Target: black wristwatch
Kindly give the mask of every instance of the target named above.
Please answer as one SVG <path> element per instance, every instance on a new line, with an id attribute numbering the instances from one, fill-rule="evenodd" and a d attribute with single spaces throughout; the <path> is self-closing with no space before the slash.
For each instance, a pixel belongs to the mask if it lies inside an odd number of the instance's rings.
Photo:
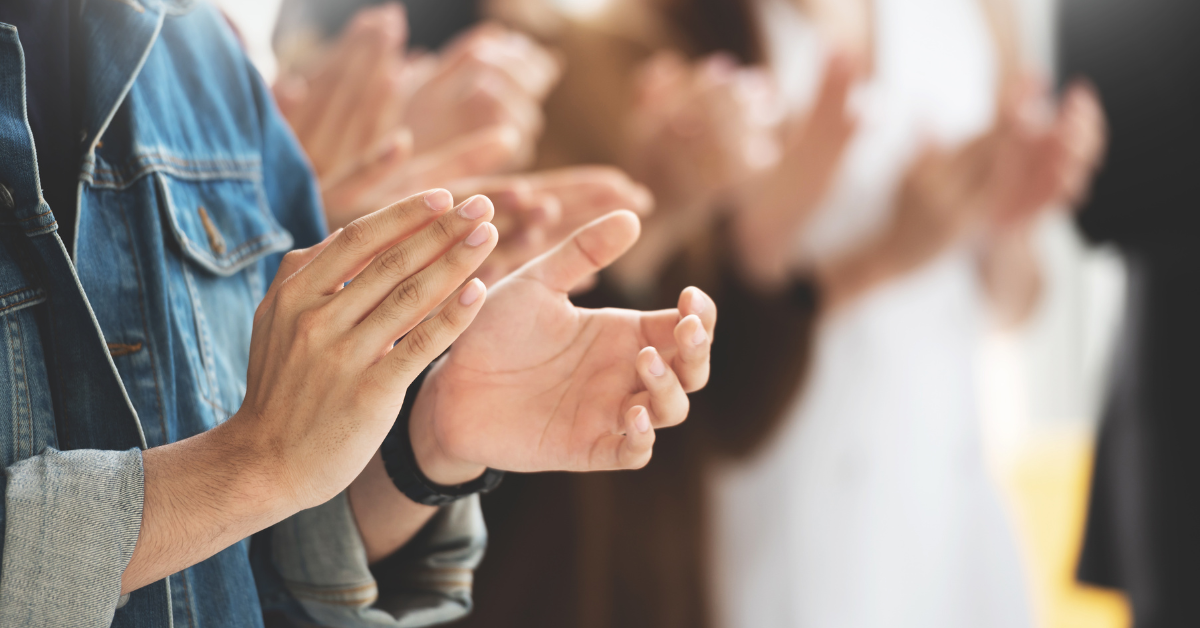
<path id="1" fill-rule="evenodd" d="M 499 485 L 505 472 L 489 468 L 479 478 L 459 485 L 447 486 L 434 483 L 422 473 L 415 458 L 409 434 L 409 421 L 417 395 L 429 371 L 428 368 L 417 377 L 409 388 L 396 421 L 383 443 L 381 453 L 386 471 L 398 490 L 416 503 L 433 506 L 442 506 L 477 493 L 486 493 Z"/>

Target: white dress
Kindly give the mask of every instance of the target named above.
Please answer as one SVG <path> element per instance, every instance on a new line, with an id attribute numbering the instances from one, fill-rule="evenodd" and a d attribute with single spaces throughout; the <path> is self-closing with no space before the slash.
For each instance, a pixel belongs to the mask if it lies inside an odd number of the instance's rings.
<path id="1" fill-rule="evenodd" d="M 970 253 L 962 246 L 907 276 L 875 290 L 819 329 L 809 380 L 774 439 L 750 462 L 718 472 L 714 486 L 716 608 L 721 628 L 1025 628 L 1032 623 L 1019 556 L 995 487 L 985 471 L 974 391 L 974 361 L 980 333 L 982 299 Z M 979 0 L 875 0 L 876 73 L 855 98 L 862 122 L 830 197 L 803 238 L 806 253 L 827 257 L 867 236 L 886 219 L 897 180 L 925 141 L 956 145 L 987 128 L 994 114 L 996 59 Z M 794 104 L 811 98 L 821 52 L 811 29 L 787 0 L 763 0 L 762 12 L 773 65 Z"/>

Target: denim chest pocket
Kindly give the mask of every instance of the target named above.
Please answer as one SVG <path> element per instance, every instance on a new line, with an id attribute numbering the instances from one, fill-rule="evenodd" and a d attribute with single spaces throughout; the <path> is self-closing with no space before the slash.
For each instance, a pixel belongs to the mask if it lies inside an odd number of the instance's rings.
<path id="1" fill-rule="evenodd" d="M 25 235 L 18 230 L 4 228 L 5 233 L 0 238 L 0 464 L 7 466 L 36 454 L 45 447 L 56 445 L 55 428 L 40 334 L 34 309 L 46 300 L 46 292 L 28 279 L 33 276 L 27 265 L 21 263 Z"/>
<path id="2" fill-rule="evenodd" d="M 169 268 L 171 309 L 185 334 L 194 334 L 194 342 L 184 342 L 199 393 L 212 414 L 213 423 L 194 428 L 206 429 L 229 418 L 243 402 L 253 315 L 269 283 L 266 257 L 292 248 L 292 237 L 270 213 L 259 178 L 181 179 L 162 172 L 155 174 L 165 224 L 181 253 L 180 263 Z"/>

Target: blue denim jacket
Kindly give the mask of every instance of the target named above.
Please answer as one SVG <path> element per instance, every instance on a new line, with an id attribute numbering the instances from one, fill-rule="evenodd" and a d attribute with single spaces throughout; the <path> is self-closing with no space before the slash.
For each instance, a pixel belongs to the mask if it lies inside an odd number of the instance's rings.
<path id="1" fill-rule="evenodd" d="M 470 609 L 470 577 L 487 539 L 476 499 L 443 510 L 405 552 L 393 572 L 406 585 L 389 584 L 381 597 L 343 494 L 162 581 L 120 597 L 120 579 L 139 535 L 143 492 L 141 450 L 189 437 L 226 421 L 242 403 L 252 317 L 286 249 L 319 241 L 325 230 L 312 175 L 296 143 L 217 10 L 188 0 L 84 0 L 81 20 L 85 58 L 82 146 L 86 151 L 80 176 L 74 262 L 58 237 L 54 213 L 41 197 L 33 142 L 25 114 L 23 58 L 17 28 L 0 23 L 0 461 L 6 472 L 0 487 L 0 626 L 173 626 L 204 627 L 261 626 L 263 608 L 286 610 L 309 622 L 333 626 L 415 626 L 453 619 Z"/>

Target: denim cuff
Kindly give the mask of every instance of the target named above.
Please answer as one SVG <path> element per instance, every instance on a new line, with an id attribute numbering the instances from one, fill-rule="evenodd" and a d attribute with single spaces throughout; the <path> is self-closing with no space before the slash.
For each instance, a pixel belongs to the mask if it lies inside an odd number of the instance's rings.
<path id="1" fill-rule="evenodd" d="M 325 504 L 299 513 L 275 526 L 272 535 L 272 557 L 286 587 L 315 622 L 321 625 L 348 628 L 408 628 L 450 622 L 463 616 L 471 609 L 471 578 L 486 545 L 486 535 L 478 495 L 442 508 L 421 533 L 404 548 L 403 554 L 418 558 L 409 562 L 404 587 L 386 587 L 389 592 L 381 600 L 378 585 L 369 567 L 364 546 L 344 491 Z"/>
<path id="2" fill-rule="evenodd" d="M 63 452 L 48 448 L 40 454 L 6 468 L 4 553 L 0 581 L 0 626 L 56 627 L 61 626 L 99 627 L 110 626 L 119 601 L 122 575 L 130 560 L 140 532 L 144 494 L 142 456 L 139 450 L 118 451 L 78 450 Z"/>

